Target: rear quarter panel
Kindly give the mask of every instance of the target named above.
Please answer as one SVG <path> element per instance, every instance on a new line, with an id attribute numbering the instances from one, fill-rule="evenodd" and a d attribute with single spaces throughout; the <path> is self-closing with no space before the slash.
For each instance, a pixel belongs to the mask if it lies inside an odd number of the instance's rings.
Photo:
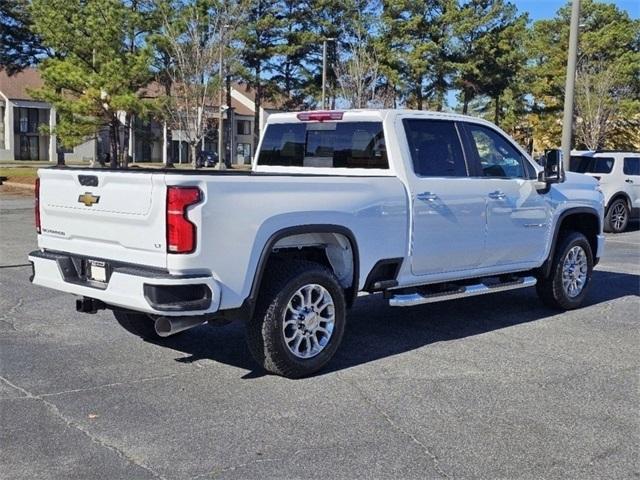
<path id="1" fill-rule="evenodd" d="M 394 177 L 348 177 L 303 175 L 201 176 L 185 177 L 166 175 L 166 185 L 198 185 L 204 193 L 204 202 L 190 209 L 189 218 L 199 226 L 197 250 L 191 255 L 168 255 L 168 267 L 170 271 L 202 273 L 209 272 L 221 283 L 221 309 L 238 308 L 249 294 L 262 250 L 272 236 L 284 228 L 315 224 L 344 226 L 353 233 L 359 252 L 359 288 L 363 287 L 367 274 L 379 259 L 407 256 L 408 202 L 405 189 L 400 180 Z"/>

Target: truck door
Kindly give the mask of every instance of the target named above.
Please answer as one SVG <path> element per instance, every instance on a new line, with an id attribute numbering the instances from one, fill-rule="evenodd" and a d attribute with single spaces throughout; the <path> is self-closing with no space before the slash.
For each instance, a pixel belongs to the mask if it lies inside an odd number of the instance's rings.
<path id="1" fill-rule="evenodd" d="M 408 172 L 412 206 L 411 265 L 413 275 L 427 275 L 473 269 L 480 263 L 485 246 L 485 192 L 479 180 L 470 177 L 456 124 L 452 121 L 414 118 L 404 118 L 403 123 L 414 172 Z"/>
<path id="2" fill-rule="evenodd" d="M 526 158 L 509 140 L 496 130 L 484 125 L 468 122 L 459 125 L 464 128 L 468 147 L 467 157 L 475 161 L 475 173 L 484 185 L 484 194 L 487 204 L 487 236 L 486 249 L 480 267 L 523 264 L 541 261 L 545 253 L 550 231 L 550 210 L 545 194 L 539 193 L 535 187 L 535 171 Z"/>

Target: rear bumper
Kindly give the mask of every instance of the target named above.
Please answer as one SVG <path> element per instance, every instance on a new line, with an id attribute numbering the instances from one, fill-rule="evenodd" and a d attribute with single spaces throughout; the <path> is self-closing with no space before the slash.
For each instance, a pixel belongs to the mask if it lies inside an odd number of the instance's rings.
<path id="1" fill-rule="evenodd" d="M 99 300 L 110 306 L 152 314 L 165 316 L 200 315 L 215 313 L 220 306 L 220 286 L 211 276 L 195 275 L 173 275 L 161 270 L 115 263 L 109 273 L 108 283 L 103 284 L 90 281 L 80 272 L 78 267 L 83 259 L 68 254 L 38 250 L 30 253 L 29 260 L 33 266 L 32 283 L 68 293 Z"/>

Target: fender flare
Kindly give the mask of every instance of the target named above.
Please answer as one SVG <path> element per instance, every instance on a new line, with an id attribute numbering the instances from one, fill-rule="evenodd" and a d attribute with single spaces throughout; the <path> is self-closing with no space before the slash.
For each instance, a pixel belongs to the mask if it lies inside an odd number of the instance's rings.
<path id="1" fill-rule="evenodd" d="M 602 232 L 602 228 L 603 226 L 597 210 L 591 207 L 570 207 L 560 213 L 555 223 L 549 254 L 539 270 L 541 271 L 543 277 L 545 278 L 549 276 L 558 241 L 561 225 L 566 217 L 576 214 L 590 214 L 596 218 L 598 226 L 598 232 Z M 595 257 L 596 252 L 593 253 Z"/>
<path id="2" fill-rule="evenodd" d="M 271 235 L 265 244 L 260 255 L 254 275 L 249 295 L 245 300 L 242 307 L 246 315 L 253 316 L 254 311 L 260 288 L 268 260 L 274 246 L 279 240 L 293 235 L 315 233 L 331 233 L 343 235 L 349 240 L 353 254 L 353 279 L 352 286 L 346 290 L 346 294 L 347 305 L 351 306 L 357 297 L 359 290 L 359 282 L 360 260 L 358 246 L 355 236 L 351 230 L 344 226 L 331 224 L 309 224 L 288 227 L 280 229 Z"/>
<path id="3" fill-rule="evenodd" d="M 631 210 L 632 206 L 631 198 L 629 196 L 626 192 L 622 191 L 619 191 L 612 195 L 609 201 L 605 206 L 605 216 L 607 211 L 613 202 L 619 198 L 623 198 L 626 202 L 630 210 Z"/>

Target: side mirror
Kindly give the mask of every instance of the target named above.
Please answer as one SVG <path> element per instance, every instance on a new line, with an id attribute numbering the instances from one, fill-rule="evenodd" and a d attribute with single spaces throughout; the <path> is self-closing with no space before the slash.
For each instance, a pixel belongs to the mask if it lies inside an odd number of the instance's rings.
<path id="1" fill-rule="evenodd" d="M 544 178 L 538 179 L 548 184 L 564 182 L 563 158 L 562 151 L 559 149 L 553 149 L 545 151 L 543 162 L 544 169 L 540 176 Z"/>

